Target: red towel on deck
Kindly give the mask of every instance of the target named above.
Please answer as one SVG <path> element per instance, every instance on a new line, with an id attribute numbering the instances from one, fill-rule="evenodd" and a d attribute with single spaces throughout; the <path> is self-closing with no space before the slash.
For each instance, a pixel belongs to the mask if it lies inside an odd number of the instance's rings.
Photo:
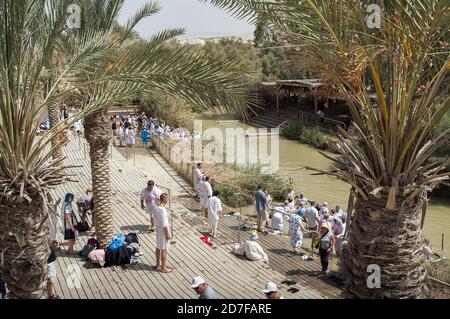
<path id="1" fill-rule="evenodd" d="M 210 247 L 214 244 L 210 243 L 212 242 L 208 242 L 208 238 L 210 237 L 207 236 L 203 236 L 199 238 Z"/>

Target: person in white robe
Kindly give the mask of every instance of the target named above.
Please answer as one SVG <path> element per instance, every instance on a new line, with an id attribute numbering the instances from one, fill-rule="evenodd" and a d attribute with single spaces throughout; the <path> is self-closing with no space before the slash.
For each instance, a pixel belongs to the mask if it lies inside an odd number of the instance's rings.
<path id="1" fill-rule="evenodd" d="M 256 233 L 250 236 L 250 240 L 248 240 L 241 244 L 235 244 L 232 250 L 233 253 L 238 255 L 245 256 L 252 261 L 262 261 L 267 264 L 269 263 L 268 255 L 264 251 L 260 244 L 257 241 L 258 237 Z"/>
<path id="2" fill-rule="evenodd" d="M 198 163 L 197 166 L 194 171 L 194 187 L 196 192 L 199 193 L 200 189 L 200 183 L 202 179 L 203 175 L 203 174 L 201 171 L 201 163 Z"/>
<path id="3" fill-rule="evenodd" d="M 212 197 L 212 193 L 213 193 L 211 185 L 209 176 L 205 176 L 204 181 L 202 185 L 201 197 L 200 199 L 203 213 L 206 218 L 208 217 L 208 213 L 207 204 L 209 198 Z"/>
<path id="4" fill-rule="evenodd" d="M 219 191 L 214 191 L 211 198 L 208 199 L 207 207 L 208 211 L 208 221 L 210 228 L 210 235 L 214 238 L 216 237 L 219 220 L 222 214 L 223 208 L 222 210 L 222 205 L 221 201 L 219 197 L 220 193 Z"/>

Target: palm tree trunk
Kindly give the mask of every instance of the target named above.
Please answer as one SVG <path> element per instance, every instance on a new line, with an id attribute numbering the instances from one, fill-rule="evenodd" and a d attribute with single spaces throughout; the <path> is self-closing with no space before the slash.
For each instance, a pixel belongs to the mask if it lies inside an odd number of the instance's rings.
<path id="1" fill-rule="evenodd" d="M 91 170 L 92 180 L 92 188 L 94 195 L 94 212 L 96 215 L 96 233 L 99 244 L 102 248 L 109 243 L 113 237 L 112 199 L 111 190 L 110 163 L 110 150 L 109 148 L 111 136 L 109 125 L 109 119 L 105 110 L 93 114 L 85 118 L 85 135 L 90 147 Z"/>
<path id="2" fill-rule="evenodd" d="M 349 226 L 348 241 L 343 247 L 342 264 L 342 269 L 345 280 L 346 291 L 357 298 L 426 298 L 429 292 L 427 272 L 423 250 L 423 240 L 421 226 L 422 207 L 426 199 L 420 199 L 409 207 L 392 209 L 385 209 L 387 198 L 373 199 L 366 201 L 357 196 L 355 207 L 355 211 Z M 375 273 L 368 265 L 378 265 L 380 269 L 380 288 L 370 288 Z M 401 203 L 401 199 L 396 202 Z M 397 207 L 402 207 L 399 203 Z"/>
<path id="3" fill-rule="evenodd" d="M 50 128 L 54 128 L 60 124 L 60 117 L 61 113 L 59 104 L 57 103 L 52 103 L 48 105 L 48 117 L 49 115 Z M 55 153 L 53 156 L 53 160 L 63 157 L 62 147 L 58 144 L 62 141 L 60 135 L 57 135 L 56 137 L 52 139 L 51 144 L 53 149 L 54 148 L 55 149 Z"/>
<path id="4" fill-rule="evenodd" d="M 47 274 L 47 262 L 49 251 L 47 217 L 43 211 L 43 202 L 39 193 L 32 197 L 32 202 L 25 201 L 21 202 L 13 202 L 4 198 L 0 202 L 0 252 L 1 256 L 0 263 L 0 277 L 6 284 L 8 291 L 8 298 L 13 299 L 38 299 L 42 297 L 45 287 L 45 282 Z"/>

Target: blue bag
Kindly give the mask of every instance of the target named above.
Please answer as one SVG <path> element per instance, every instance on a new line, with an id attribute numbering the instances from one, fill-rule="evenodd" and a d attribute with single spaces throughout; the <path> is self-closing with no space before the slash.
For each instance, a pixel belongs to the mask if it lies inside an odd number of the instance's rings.
<path id="1" fill-rule="evenodd" d="M 125 244 L 125 236 L 123 235 L 116 235 L 112 241 L 107 247 L 109 250 L 114 251 L 118 249 Z"/>

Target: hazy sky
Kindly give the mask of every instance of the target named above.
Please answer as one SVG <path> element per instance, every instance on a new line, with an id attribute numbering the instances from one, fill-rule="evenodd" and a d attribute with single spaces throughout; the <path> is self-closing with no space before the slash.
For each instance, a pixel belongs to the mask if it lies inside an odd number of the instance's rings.
<path id="1" fill-rule="evenodd" d="M 186 32 L 182 38 L 186 38 L 233 35 L 239 36 L 246 35 L 252 35 L 254 30 L 253 26 L 244 21 L 237 20 L 228 13 L 209 4 L 202 3 L 198 0 L 157 0 L 162 9 L 159 13 L 146 19 L 141 21 L 135 28 L 143 38 L 147 38 L 157 32 L 168 28 L 181 27 L 185 28 Z M 129 16 L 133 15 L 142 5 L 152 0 L 126 0 L 121 15 L 120 21 L 123 25 Z"/>

